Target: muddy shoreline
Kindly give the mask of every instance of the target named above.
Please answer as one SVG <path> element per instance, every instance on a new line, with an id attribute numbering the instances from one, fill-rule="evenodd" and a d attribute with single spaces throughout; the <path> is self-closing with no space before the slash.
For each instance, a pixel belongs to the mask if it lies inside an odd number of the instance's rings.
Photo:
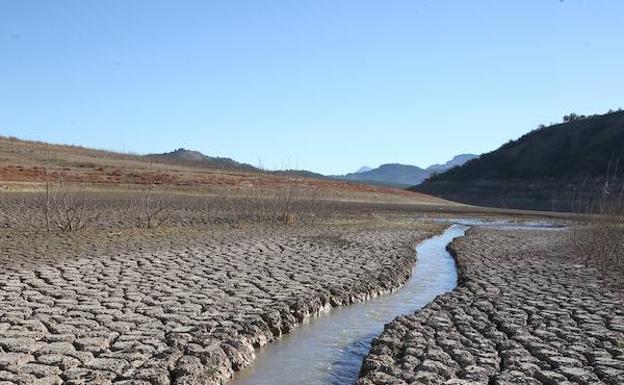
<path id="1" fill-rule="evenodd" d="M 291 331 L 306 318 L 333 306 L 349 305 L 394 290 L 408 279 L 415 261 L 414 244 L 443 230 L 442 225 L 402 224 L 395 226 L 390 222 L 380 226 L 356 225 L 290 228 L 255 228 L 233 232 L 201 231 L 173 243 L 157 237 L 129 248 L 124 242 L 111 242 L 103 253 L 88 253 L 90 239 L 84 239 L 79 255 L 59 256 L 63 247 L 46 245 L 49 256 L 15 250 L 26 245 L 27 241 L 4 242 L 3 259 L 6 263 L 0 275 L 0 380 L 8 384 L 219 384 L 227 381 L 234 372 L 252 363 L 255 349 Z"/>
<path id="2" fill-rule="evenodd" d="M 596 270 L 585 267 L 575 258 L 565 231 L 471 229 L 465 238 L 455 240 L 449 247 L 457 262 L 460 282 L 456 290 L 437 299 L 421 311 L 398 318 L 386 326 L 385 331 L 376 338 L 369 354 L 364 361 L 358 385 L 431 384 L 528 384 L 532 385 L 603 384 L 615 385 L 624 383 L 624 303 L 620 293 L 613 292 Z"/>

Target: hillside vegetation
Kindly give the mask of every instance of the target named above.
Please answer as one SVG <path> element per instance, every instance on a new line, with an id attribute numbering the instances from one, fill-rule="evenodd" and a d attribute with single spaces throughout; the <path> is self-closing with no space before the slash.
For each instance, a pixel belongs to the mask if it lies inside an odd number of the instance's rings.
<path id="1" fill-rule="evenodd" d="M 563 123 L 537 129 L 463 165 L 433 176 L 420 185 L 409 189 L 429 193 L 465 203 L 503 207 L 567 210 L 575 193 L 602 188 L 605 176 L 616 174 L 624 165 L 624 112 L 618 111 L 587 117 L 573 114 L 565 117 Z"/>
<path id="2" fill-rule="evenodd" d="M 226 196 L 265 193 L 269 191 L 291 191 L 295 188 L 322 195 L 327 199 L 385 202 L 402 202 L 436 204 L 446 204 L 450 203 L 433 197 L 411 193 L 402 189 L 366 185 L 334 180 L 322 179 L 320 175 L 308 172 L 292 170 L 267 172 L 227 158 L 210 157 L 194 151 L 180 149 L 167 154 L 143 155 L 119 153 L 76 146 L 51 144 L 0 136 L 0 191 L 22 191 L 42 188 L 47 180 L 81 184 L 86 183 L 93 189 L 107 189 L 124 190 L 138 186 L 161 185 L 169 191 L 178 191 Z"/>

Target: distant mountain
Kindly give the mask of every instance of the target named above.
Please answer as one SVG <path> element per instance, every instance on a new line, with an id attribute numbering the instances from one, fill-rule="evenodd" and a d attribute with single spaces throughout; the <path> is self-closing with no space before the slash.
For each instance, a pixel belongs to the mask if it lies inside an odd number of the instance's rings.
<path id="1" fill-rule="evenodd" d="M 142 156 L 145 158 L 165 163 L 180 164 L 203 167 L 222 169 L 227 169 L 243 171 L 259 171 L 257 168 L 245 163 L 238 162 L 229 158 L 207 156 L 200 152 L 181 148 L 180 148 L 171 152 L 158 154 L 150 154 Z"/>
<path id="2" fill-rule="evenodd" d="M 416 185 L 422 182 L 434 173 L 441 172 L 461 164 L 478 156 L 471 154 L 463 154 L 455 157 L 451 160 L 442 165 L 437 164 L 430 166 L 426 169 L 411 165 L 395 164 L 385 164 L 373 169 L 365 166 L 356 172 L 336 177 L 336 178 L 354 181 L 358 181 L 377 184 L 383 184 L 391 186 L 400 186 L 404 187 Z"/>
<path id="3" fill-rule="evenodd" d="M 349 174 L 339 177 L 340 179 L 356 181 L 371 182 L 376 182 L 396 186 L 404 186 L 417 184 L 423 181 L 429 174 L 422 168 L 416 166 L 397 164 L 384 164 L 377 168 L 366 171 L 358 172 Z"/>
<path id="4" fill-rule="evenodd" d="M 435 173 L 439 173 L 444 172 L 454 167 L 460 166 L 471 160 L 479 157 L 479 155 L 471 154 L 461 154 L 456 156 L 449 161 L 443 164 L 435 164 L 430 166 L 425 170 Z"/>
<path id="5" fill-rule="evenodd" d="M 575 190 L 583 188 L 585 199 L 594 191 L 602 188 L 605 176 L 619 165 L 620 175 L 624 161 L 624 111 L 586 117 L 573 114 L 564 117 L 564 123 L 540 128 L 502 146 L 496 150 L 472 160 L 463 165 L 433 176 L 420 185 L 409 189 L 439 196 L 455 201 L 488 206 L 549 210 L 570 210 Z"/>

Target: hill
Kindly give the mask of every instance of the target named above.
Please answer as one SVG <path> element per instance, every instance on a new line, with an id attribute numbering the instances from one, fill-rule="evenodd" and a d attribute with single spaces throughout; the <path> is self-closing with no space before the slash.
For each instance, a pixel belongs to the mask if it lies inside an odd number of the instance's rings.
<path id="1" fill-rule="evenodd" d="M 366 171 L 363 171 L 349 174 L 339 177 L 340 179 L 356 181 L 375 182 L 393 185 L 401 186 L 418 184 L 428 176 L 427 172 L 423 169 L 417 166 L 398 164 L 383 164 L 377 168 Z"/>
<path id="2" fill-rule="evenodd" d="M 451 160 L 443 164 L 438 164 L 432 165 L 424 169 L 417 166 L 398 164 L 384 164 L 374 169 L 363 167 L 356 172 L 336 177 L 340 179 L 376 184 L 392 186 L 406 187 L 419 184 L 432 175 L 432 174 L 442 172 L 462 164 L 469 160 L 479 156 L 472 154 L 463 154 L 456 156 Z"/>
<path id="3" fill-rule="evenodd" d="M 241 163 L 229 158 L 221 157 L 213 157 L 205 155 L 203 153 L 182 148 L 180 148 L 171 152 L 159 154 L 149 154 L 144 156 L 145 158 L 165 163 L 176 164 L 182 164 L 219 169 L 230 170 L 259 171 L 257 168 L 245 163 Z"/>
<path id="4" fill-rule="evenodd" d="M 183 149 L 164 154 L 140 155 L 101 150 L 69 145 L 53 144 L 0 136 L 0 194 L 7 189 L 11 191 L 23 191 L 40 188 L 45 182 L 47 173 L 52 180 L 61 179 L 70 182 L 86 182 L 94 188 L 100 190 L 125 190 L 135 185 L 164 184 L 166 189 L 193 193 L 220 194 L 224 193 L 228 196 L 253 193 L 256 186 L 266 190 L 301 189 L 313 191 L 338 200 L 447 205 L 452 203 L 436 198 L 399 189 L 353 183 L 325 178 L 318 174 L 296 170 L 266 172 L 235 161 L 213 161 L 226 158 L 213 158 L 197 152 Z"/>
<path id="5" fill-rule="evenodd" d="M 564 123 L 539 128 L 505 144 L 496 150 L 469 161 L 464 165 L 433 176 L 420 185 L 409 190 L 429 193 L 460 202 L 488 206 L 545 210 L 549 209 L 566 210 L 570 208 L 573 195 L 584 185 L 583 191 L 587 196 L 602 186 L 602 181 L 609 172 L 609 168 L 624 161 L 624 111 L 586 117 L 573 114 L 564 117 Z"/>

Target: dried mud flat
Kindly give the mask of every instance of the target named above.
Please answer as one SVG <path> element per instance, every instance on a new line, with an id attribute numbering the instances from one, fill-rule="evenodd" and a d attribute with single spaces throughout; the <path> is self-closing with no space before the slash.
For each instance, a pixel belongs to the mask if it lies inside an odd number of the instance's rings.
<path id="1" fill-rule="evenodd" d="M 167 232 L 161 232 L 142 243 L 111 240 L 102 244 L 90 239 L 91 235 L 72 235 L 49 244 L 37 238 L 2 236 L 0 283 L 0 384 L 216 384 L 226 380 L 232 372 L 252 363 L 254 349 L 290 331 L 303 319 L 328 307 L 352 303 L 394 289 L 407 279 L 415 259 L 413 245 L 441 230 L 439 225 L 398 226 L 254 227 L 237 231 L 218 229 L 176 229 L 180 239 L 169 241 Z"/>
<path id="2" fill-rule="evenodd" d="M 572 258 L 567 236 L 563 231 L 523 230 L 496 230 L 474 229 L 469 232 L 467 237 L 456 240 L 450 247 L 456 257 L 460 274 L 459 286 L 455 291 L 440 297 L 420 312 L 399 318 L 387 325 L 384 333 L 375 340 L 371 351 L 365 360 L 358 385 L 433 384 L 525 384 L 530 385 L 599 384 L 624 385 L 624 302 L 595 271 L 584 267 Z"/>

